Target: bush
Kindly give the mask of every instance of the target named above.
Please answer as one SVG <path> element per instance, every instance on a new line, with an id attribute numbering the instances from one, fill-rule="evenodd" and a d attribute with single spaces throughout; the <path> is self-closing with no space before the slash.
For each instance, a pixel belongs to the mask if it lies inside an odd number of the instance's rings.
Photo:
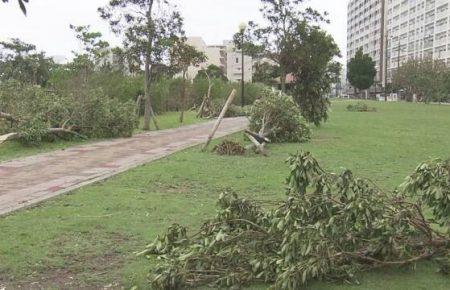
<path id="1" fill-rule="evenodd" d="M 356 102 L 358 103 L 348 105 L 347 108 L 348 111 L 353 112 L 376 112 L 376 108 L 374 107 L 370 107 L 366 104 L 362 102 Z"/>
<path id="2" fill-rule="evenodd" d="M 279 92 L 265 90 L 261 99 L 256 101 L 250 112 L 250 129 L 255 132 L 259 132 L 264 122 L 266 123 L 266 130 L 269 133 L 267 137 L 273 142 L 305 142 L 311 139 L 311 131 L 305 120 L 303 118 L 298 107 L 291 97 Z"/>

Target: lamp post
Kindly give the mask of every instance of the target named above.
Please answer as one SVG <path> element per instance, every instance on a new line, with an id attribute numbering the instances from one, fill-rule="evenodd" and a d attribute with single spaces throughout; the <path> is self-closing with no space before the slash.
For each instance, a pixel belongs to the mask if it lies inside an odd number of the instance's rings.
<path id="1" fill-rule="evenodd" d="M 241 23 L 239 26 L 239 30 L 241 34 L 241 79 L 241 106 L 244 107 L 245 105 L 245 97 L 244 88 L 245 84 L 244 75 L 245 77 L 244 71 L 245 67 L 244 66 L 244 39 L 245 31 L 247 26 L 246 23 Z"/>

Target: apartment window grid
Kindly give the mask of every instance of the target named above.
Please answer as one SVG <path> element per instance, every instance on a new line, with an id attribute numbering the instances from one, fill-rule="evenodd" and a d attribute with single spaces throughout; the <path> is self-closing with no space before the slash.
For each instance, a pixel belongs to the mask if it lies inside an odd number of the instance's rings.
<path id="1" fill-rule="evenodd" d="M 449 23 L 450 9 L 450 0 L 387 0 L 386 13 L 386 29 L 388 37 L 387 52 L 388 77 L 403 63 L 412 58 L 423 59 L 421 58 L 431 57 L 435 59 L 450 60 L 450 28 Z"/>

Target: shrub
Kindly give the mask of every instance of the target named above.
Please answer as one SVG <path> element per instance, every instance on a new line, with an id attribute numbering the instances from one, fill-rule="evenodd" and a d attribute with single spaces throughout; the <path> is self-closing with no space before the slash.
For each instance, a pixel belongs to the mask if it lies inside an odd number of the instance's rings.
<path id="1" fill-rule="evenodd" d="M 259 132 L 265 121 L 265 126 L 268 133 L 267 137 L 273 142 L 305 142 L 311 139 L 311 131 L 305 120 L 303 118 L 298 107 L 291 97 L 276 91 L 265 90 L 261 99 L 256 101 L 250 112 L 250 129 L 255 132 Z"/>
<path id="2" fill-rule="evenodd" d="M 375 112 L 376 110 L 376 108 L 374 107 L 370 107 L 366 104 L 362 102 L 358 102 L 354 104 L 350 104 L 347 106 L 347 110 L 351 112 Z"/>

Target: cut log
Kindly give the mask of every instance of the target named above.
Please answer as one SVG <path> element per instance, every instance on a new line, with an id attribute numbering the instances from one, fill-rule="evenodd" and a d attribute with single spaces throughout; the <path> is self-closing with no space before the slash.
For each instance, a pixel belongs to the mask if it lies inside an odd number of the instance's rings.
<path id="1" fill-rule="evenodd" d="M 56 134 L 54 135 L 63 134 L 67 134 L 72 135 L 85 140 L 88 139 L 87 137 L 71 130 L 70 130 L 63 128 L 49 128 L 48 130 L 48 134 Z M 21 138 L 21 134 L 16 132 L 17 133 L 11 133 L 3 135 L 0 136 L 0 144 L 1 144 L 8 141 L 16 140 Z"/>
<path id="2" fill-rule="evenodd" d="M 211 133 L 208 137 L 205 144 L 202 149 L 203 153 L 207 148 L 212 140 L 222 121 L 225 116 L 226 112 L 227 112 L 229 107 L 232 103 L 233 102 L 236 95 L 236 91 L 237 90 L 233 89 L 219 116 L 219 117 L 216 122 Z"/>

